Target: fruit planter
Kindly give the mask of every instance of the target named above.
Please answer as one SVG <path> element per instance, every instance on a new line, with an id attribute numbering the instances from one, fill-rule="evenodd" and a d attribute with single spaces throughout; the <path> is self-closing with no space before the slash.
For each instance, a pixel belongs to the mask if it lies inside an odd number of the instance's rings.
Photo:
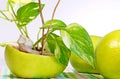
<path id="1" fill-rule="evenodd" d="M 19 77 L 30 78 L 49 78 L 54 77 L 61 73 L 66 67 L 65 65 L 59 63 L 54 56 L 50 56 L 36 55 L 25 53 L 18 50 L 8 45 L 5 50 L 5 59 L 8 66 L 8 67 L 12 73 Z"/>

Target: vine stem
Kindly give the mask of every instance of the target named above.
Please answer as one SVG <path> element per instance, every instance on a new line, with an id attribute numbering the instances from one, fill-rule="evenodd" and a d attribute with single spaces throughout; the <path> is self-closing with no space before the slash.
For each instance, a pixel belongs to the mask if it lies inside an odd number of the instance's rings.
<path id="1" fill-rule="evenodd" d="M 43 26 L 42 33 L 42 47 L 41 50 L 42 48 L 41 55 L 44 51 L 44 22 L 45 24 L 44 19 L 42 12 L 41 0 L 38 0 L 39 4 L 40 13 L 40 17 L 42 22 L 42 28 Z"/>
<path id="2" fill-rule="evenodd" d="M 5 13 L 0 10 L 0 13 L 5 17 L 1 17 L 0 15 L 0 18 L 7 20 L 11 22 L 13 21 L 11 20 L 4 14 Z"/>
<path id="3" fill-rule="evenodd" d="M 60 2 L 60 0 L 58 0 L 58 1 L 54 9 L 52 14 L 51 23 L 48 29 L 48 33 L 49 31 L 49 30 L 52 24 L 52 22 L 54 18 L 55 13 Z"/>
<path id="4" fill-rule="evenodd" d="M 10 6 L 12 11 L 15 18 L 17 18 L 17 17 L 14 10 L 10 1 L 9 2 Z"/>
<path id="5" fill-rule="evenodd" d="M 57 4 L 56 4 L 52 14 L 50 26 L 49 26 L 46 34 L 46 38 L 48 36 L 50 29 L 51 25 L 52 27 L 52 22 L 54 18 L 55 14 L 55 13 L 60 2 L 60 0 L 58 0 Z"/>
<path id="6" fill-rule="evenodd" d="M 16 15 L 12 5 L 10 1 L 7 2 L 9 3 L 12 13 L 14 14 L 11 14 L 11 15 L 13 19 L 17 19 L 17 15 Z M 22 30 L 18 27 L 19 30 L 21 34 L 23 34 Z M 17 22 L 15 21 L 16 26 L 17 24 Z"/>
<path id="7" fill-rule="evenodd" d="M 37 34 L 37 42 L 39 40 L 39 36 L 41 32 L 41 30 L 40 28 Z M 37 43 L 37 49 L 39 49 L 39 43 Z"/>
<path id="8" fill-rule="evenodd" d="M 42 13 L 41 0 L 38 0 L 39 4 L 40 12 L 40 16 L 42 23 L 42 28 L 43 26 L 42 33 L 42 48 L 41 48 L 42 50 L 41 55 L 44 51 L 44 49 L 45 41 L 46 41 L 44 35 L 44 26 L 45 22 L 44 24 L 44 18 Z M 60 2 L 60 0 L 58 0 L 56 5 L 55 6 L 54 10 L 53 11 L 50 25 L 48 28 L 46 35 L 46 38 L 48 36 L 50 29 L 51 25 L 52 27 L 52 22 L 54 18 L 55 13 Z"/>

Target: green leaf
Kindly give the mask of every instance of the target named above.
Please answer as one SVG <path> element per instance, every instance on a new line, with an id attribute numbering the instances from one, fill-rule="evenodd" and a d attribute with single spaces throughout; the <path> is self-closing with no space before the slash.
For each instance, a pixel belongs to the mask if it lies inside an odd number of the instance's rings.
<path id="1" fill-rule="evenodd" d="M 62 38 L 52 33 L 50 33 L 47 38 L 47 42 L 49 50 L 53 53 L 54 53 L 57 60 L 61 63 L 65 65 L 69 64 L 68 63 L 71 52 L 70 51 L 65 45 L 62 40 Z"/>
<path id="2" fill-rule="evenodd" d="M 0 43 L 1 48 L 2 47 L 6 47 L 8 45 L 5 43 Z"/>
<path id="3" fill-rule="evenodd" d="M 49 28 L 53 31 L 56 30 L 60 30 L 65 28 L 66 26 L 66 25 L 63 21 L 56 19 L 52 20 L 48 20 L 44 25 L 44 29 L 45 28 L 51 27 Z"/>
<path id="4" fill-rule="evenodd" d="M 66 29 L 67 30 L 62 30 L 61 33 L 62 38 L 65 44 L 72 52 L 73 53 L 74 53 L 81 58 L 94 67 L 94 51 L 93 47 L 92 42 L 89 35 L 85 29 L 81 26 L 79 24 L 73 23 L 74 24 L 70 24 Z"/>
<path id="5" fill-rule="evenodd" d="M 49 34 L 47 38 L 47 45 L 51 53 L 54 53 L 56 46 L 55 38 L 56 38 L 60 37 L 54 34 L 53 36 L 53 34 Z"/>
<path id="6" fill-rule="evenodd" d="M 31 2 L 23 6 L 18 9 L 17 14 L 18 26 L 20 27 L 25 26 L 30 22 L 36 18 L 39 14 L 40 13 L 39 4 L 35 2 Z M 41 3 L 42 9 L 44 7 L 43 3 L 42 5 Z"/>

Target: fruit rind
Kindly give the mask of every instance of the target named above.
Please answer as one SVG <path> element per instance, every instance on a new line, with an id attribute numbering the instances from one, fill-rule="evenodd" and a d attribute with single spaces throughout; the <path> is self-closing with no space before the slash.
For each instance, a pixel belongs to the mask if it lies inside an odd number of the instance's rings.
<path id="1" fill-rule="evenodd" d="M 117 30 L 113 31 L 104 36 L 104 37 L 101 41 L 96 50 L 95 59 L 96 57 L 96 63 L 97 69 L 105 78 L 112 79 L 120 79 L 120 30 Z"/>
<path id="2" fill-rule="evenodd" d="M 20 51 L 8 45 L 7 45 L 5 49 L 5 57 L 6 63 L 8 66 L 8 67 L 12 73 L 19 77 L 28 78 L 49 78 L 54 77 L 63 72 L 63 71 L 66 67 L 65 65 L 58 63 L 58 62 L 54 56 L 46 56 L 40 55 L 30 54 L 23 52 Z"/>

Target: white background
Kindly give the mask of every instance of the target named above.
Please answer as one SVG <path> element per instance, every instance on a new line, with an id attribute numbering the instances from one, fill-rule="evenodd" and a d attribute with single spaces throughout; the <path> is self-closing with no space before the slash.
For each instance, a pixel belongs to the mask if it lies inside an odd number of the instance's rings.
<path id="1" fill-rule="evenodd" d="M 60 19 L 62 20 L 67 24 L 74 23 L 74 22 L 78 23 L 84 27 L 88 32 L 90 35 L 94 35 L 103 36 L 112 31 L 116 29 L 120 29 L 120 0 L 61 0 L 61 2 L 56 12 L 55 17 L 56 19 Z M 14 23 L 11 23 L 0 19 L 0 43 L 2 42 L 9 41 L 13 41 L 17 40 L 19 36 L 19 32 Z M 52 12 L 54 7 L 57 0 L 41 0 L 45 3 L 46 7 L 44 9 L 44 14 L 45 20 L 50 19 L 51 17 Z M 36 20 L 29 24 L 29 32 L 32 39 L 35 40 L 36 38 L 35 36 L 38 30 L 38 27 L 41 25 L 39 17 Z M 0 66 L 4 65 L 4 48 L 1 48 L 0 46 Z M 0 9 L 4 9 L 6 8 L 5 5 L 6 0 L 0 0 Z"/>

